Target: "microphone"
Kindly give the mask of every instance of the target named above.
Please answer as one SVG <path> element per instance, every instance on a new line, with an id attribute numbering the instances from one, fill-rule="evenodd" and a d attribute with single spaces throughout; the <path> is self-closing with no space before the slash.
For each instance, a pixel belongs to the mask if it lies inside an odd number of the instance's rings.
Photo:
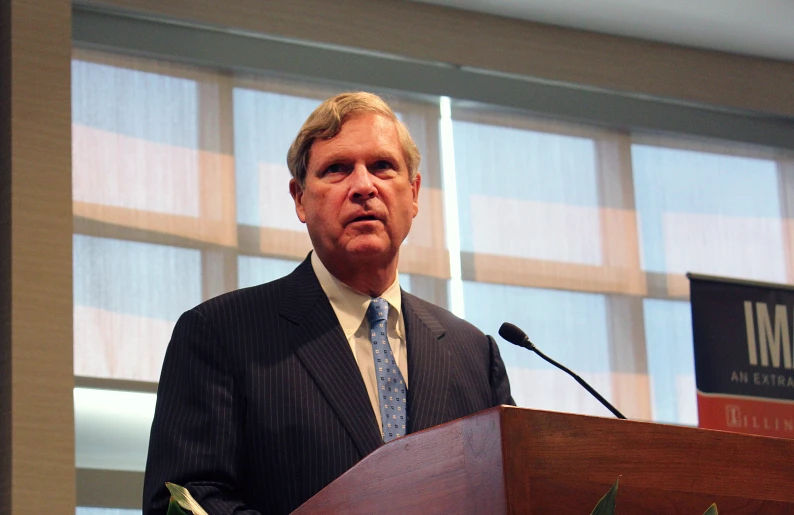
<path id="1" fill-rule="evenodd" d="M 524 348 L 534 352 L 549 363 L 569 374 L 573 378 L 592 395 L 597 399 L 611 412 L 619 419 L 626 419 L 626 417 L 613 406 L 596 391 L 583 379 L 566 367 L 545 355 L 531 342 L 526 334 L 520 328 L 510 323 L 506 322 L 501 325 L 498 334 L 504 339 L 513 344 Z"/>

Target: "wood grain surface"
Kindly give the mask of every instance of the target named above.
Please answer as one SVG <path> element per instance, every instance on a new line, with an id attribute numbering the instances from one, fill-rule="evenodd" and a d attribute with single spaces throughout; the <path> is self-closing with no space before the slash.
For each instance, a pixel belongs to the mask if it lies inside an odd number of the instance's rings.
<path id="1" fill-rule="evenodd" d="M 3 3 L 2 56 L 4 70 L 10 70 L 10 77 L 0 90 L 0 104 L 4 104 L 2 140 L 2 194 L 2 279 L 0 283 L 3 316 L 0 358 L 3 377 L 0 441 L 3 481 L 0 487 L 0 513 L 75 513 L 75 497 L 72 341 L 72 259 L 70 70 L 71 66 L 71 4 L 68 0 L 12 1 Z"/>
<path id="2" fill-rule="evenodd" d="M 794 441 L 666 425 L 535 411 L 504 408 L 504 449 L 507 457 L 505 471 L 510 499 L 531 499 L 528 507 L 511 511 L 517 513 L 587 513 L 619 476 L 618 513 L 648 513 L 682 514 L 703 513 L 712 502 L 717 502 L 721 513 L 742 514 L 784 513 L 794 511 L 794 493 L 788 485 L 794 484 L 794 471 L 790 466 L 790 458 L 794 453 Z"/>
<path id="3" fill-rule="evenodd" d="M 387 505 L 406 514 L 460 513 L 465 514 L 588 514 L 619 476 L 618 513 L 702 514 L 715 501 L 722 512 L 741 515 L 794 513 L 794 474 L 789 463 L 794 451 L 794 441 L 648 423 L 531 410 L 502 406 L 397 440 L 378 449 L 299 508 L 295 513 L 339 512 L 353 514 L 370 514 Z"/>

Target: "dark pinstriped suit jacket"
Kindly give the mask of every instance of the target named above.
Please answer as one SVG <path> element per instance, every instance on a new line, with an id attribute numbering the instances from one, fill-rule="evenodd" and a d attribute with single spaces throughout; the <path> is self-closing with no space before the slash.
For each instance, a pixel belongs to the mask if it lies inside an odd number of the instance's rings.
<path id="1" fill-rule="evenodd" d="M 176 324 L 164 361 L 150 443 L 144 486 L 144 515 L 165 514 L 168 498 L 164 483 L 168 481 L 187 486 L 209 513 L 230 513 L 246 508 L 238 513 L 288 513 L 382 444 L 381 436 L 360 371 L 334 312 L 317 279 L 308 258 L 292 274 L 270 283 L 232 292 L 206 302 L 185 313 Z M 409 432 L 427 428 L 500 404 L 513 404 L 505 369 L 494 340 L 443 309 L 403 292 L 402 299 L 408 351 L 408 392 Z"/>

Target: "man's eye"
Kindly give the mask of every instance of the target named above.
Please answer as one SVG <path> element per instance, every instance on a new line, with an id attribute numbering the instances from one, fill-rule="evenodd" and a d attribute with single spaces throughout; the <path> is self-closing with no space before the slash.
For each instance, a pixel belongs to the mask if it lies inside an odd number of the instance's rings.
<path id="1" fill-rule="evenodd" d="M 390 162 L 386 160 L 378 160 L 373 164 L 373 168 L 377 170 L 389 170 L 394 168 L 393 164 Z"/>
<path id="2" fill-rule="evenodd" d="M 343 165 L 337 163 L 329 166 L 325 169 L 324 174 L 324 175 L 335 174 L 343 173 L 344 169 Z"/>

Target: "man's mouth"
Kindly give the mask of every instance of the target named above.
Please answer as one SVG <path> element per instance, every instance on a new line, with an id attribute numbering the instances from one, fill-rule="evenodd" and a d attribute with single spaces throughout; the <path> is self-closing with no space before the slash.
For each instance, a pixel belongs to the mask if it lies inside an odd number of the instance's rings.
<path id="1" fill-rule="evenodd" d="M 377 221 L 380 219 L 374 215 L 363 215 L 353 218 L 350 223 L 360 222 L 371 221 Z"/>

